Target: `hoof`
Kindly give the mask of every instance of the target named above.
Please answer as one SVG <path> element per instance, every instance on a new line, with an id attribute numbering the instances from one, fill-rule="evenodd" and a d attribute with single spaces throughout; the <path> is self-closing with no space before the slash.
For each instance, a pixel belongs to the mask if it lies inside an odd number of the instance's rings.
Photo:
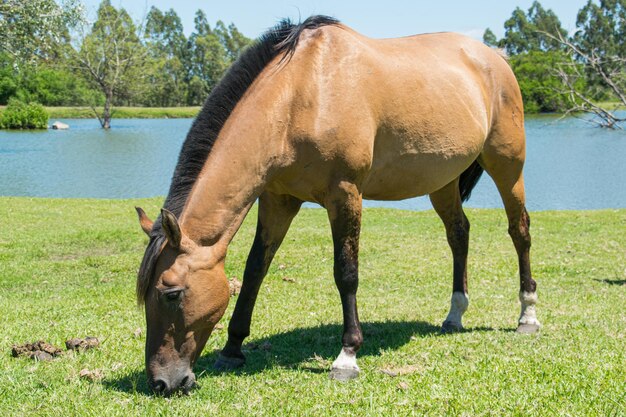
<path id="1" fill-rule="evenodd" d="M 444 321 L 441 328 L 441 333 L 444 334 L 452 333 L 461 332 L 465 329 L 463 327 L 461 324 L 448 321 Z"/>
<path id="2" fill-rule="evenodd" d="M 350 369 L 334 368 L 330 372 L 329 378 L 333 380 L 342 381 L 342 382 L 351 380 L 357 378 L 359 374 L 359 370 L 351 368 Z"/>
<path id="3" fill-rule="evenodd" d="M 516 333 L 523 334 L 533 334 L 538 332 L 540 328 L 540 326 L 536 324 L 519 324 L 519 325 L 516 330 Z"/>
<path id="4" fill-rule="evenodd" d="M 220 354 L 214 365 L 214 369 L 220 371 L 231 371 L 242 367 L 245 363 L 245 358 L 231 357 L 227 357 L 221 354 Z"/>

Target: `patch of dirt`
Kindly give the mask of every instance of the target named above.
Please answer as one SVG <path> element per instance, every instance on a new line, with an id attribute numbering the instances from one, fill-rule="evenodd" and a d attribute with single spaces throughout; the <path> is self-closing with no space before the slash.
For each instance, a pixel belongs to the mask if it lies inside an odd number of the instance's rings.
<path id="1" fill-rule="evenodd" d="M 42 340 L 37 341 L 37 342 L 18 345 L 12 345 L 12 356 L 15 357 L 25 356 L 38 361 L 49 361 L 62 354 L 61 349 Z"/>
<path id="2" fill-rule="evenodd" d="M 296 283 L 296 280 L 294 278 L 288 277 L 283 277 L 282 280 L 286 282 L 292 283 Z"/>
<path id="3" fill-rule="evenodd" d="M 83 338 L 75 338 L 65 341 L 66 350 L 82 351 L 97 347 L 100 343 L 98 337 L 89 337 Z"/>
<path id="4" fill-rule="evenodd" d="M 402 375 L 407 375 L 415 373 L 420 373 L 424 370 L 423 367 L 416 365 L 406 365 L 401 367 L 393 368 L 384 368 L 380 369 L 380 373 L 381 372 L 392 377 L 396 377 Z"/>
<path id="5" fill-rule="evenodd" d="M 242 283 L 236 278 L 238 277 L 232 277 L 229 281 L 230 296 L 235 296 L 239 294 L 241 289 Z"/>
<path id="6" fill-rule="evenodd" d="M 398 388 L 402 390 L 406 390 L 409 389 L 409 385 L 405 382 L 399 382 L 398 384 Z"/>
<path id="7" fill-rule="evenodd" d="M 102 379 L 104 375 L 103 374 L 102 370 L 98 369 L 92 370 L 85 368 L 79 372 L 79 377 L 85 379 L 92 381 L 94 381 Z"/>

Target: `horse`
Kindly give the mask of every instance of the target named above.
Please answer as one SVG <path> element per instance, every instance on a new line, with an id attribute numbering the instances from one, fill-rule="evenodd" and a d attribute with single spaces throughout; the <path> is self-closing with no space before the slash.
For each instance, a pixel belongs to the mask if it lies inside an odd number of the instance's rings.
<path id="1" fill-rule="evenodd" d="M 218 369 L 234 369 L 246 363 L 241 344 L 249 336 L 252 313 L 259 289 L 275 254 L 303 202 L 316 202 L 327 210 L 334 247 L 334 279 L 339 292 L 343 315 L 342 347 L 330 371 L 330 378 L 346 380 L 360 375 L 356 357 L 363 340 L 357 309 L 358 257 L 362 199 L 399 200 L 427 194 L 444 225 L 453 260 L 453 281 L 450 310 L 441 328 L 445 332 L 462 330 L 462 316 L 468 307 L 467 260 L 470 225 L 462 207 L 484 170 L 492 177 L 501 195 L 519 262 L 521 312 L 518 332 L 538 332 L 536 282 L 531 278 L 529 219 L 525 206 L 523 168 L 525 157 L 524 113 L 520 89 L 509 65 L 503 55 L 475 40 L 453 33 L 433 33 L 394 39 L 370 39 L 330 17 L 313 16 L 298 24 L 284 20 L 246 48 L 212 91 L 190 129 L 182 147 L 166 200 L 156 221 L 151 221 L 142 209 L 137 208 L 141 228 L 150 238 L 136 279 L 138 303 L 145 303 L 147 329 L 145 360 L 149 385 L 155 393 L 187 392 L 195 385 L 194 365 L 214 327 L 223 315 L 229 302 L 229 287 L 224 267 L 228 246 L 252 205 L 258 201 L 256 234 L 246 263 L 242 287 L 228 327 L 228 339 L 215 364 Z"/>

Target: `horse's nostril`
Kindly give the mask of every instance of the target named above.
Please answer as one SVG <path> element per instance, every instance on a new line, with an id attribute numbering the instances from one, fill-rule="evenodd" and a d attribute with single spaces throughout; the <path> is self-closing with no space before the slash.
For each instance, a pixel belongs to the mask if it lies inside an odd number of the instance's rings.
<path id="1" fill-rule="evenodd" d="M 167 390 L 167 385 L 164 380 L 158 379 L 152 384 L 152 389 L 157 393 L 162 394 L 166 392 Z"/>
<path id="2" fill-rule="evenodd" d="M 189 373 L 191 374 L 187 374 L 181 381 L 180 386 L 184 393 L 189 393 L 191 389 L 195 386 L 195 376 L 193 373 Z"/>

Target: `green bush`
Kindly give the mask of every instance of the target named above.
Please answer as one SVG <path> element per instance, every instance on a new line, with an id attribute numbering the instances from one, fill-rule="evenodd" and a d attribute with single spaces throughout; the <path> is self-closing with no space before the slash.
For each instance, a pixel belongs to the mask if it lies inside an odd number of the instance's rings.
<path id="1" fill-rule="evenodd" d="M 13 98 L 9 100 L 8 105 L 4 111 L 0 112 L 0 129 L 46 129 L 48 121 L 48 114 L 42 105 L 37 103 L 31 103 L 27 104 L 16 99 Z"/>
<path id="2" fill-rule="evenodd" d="M 565 112 L 571 105 L 568 96 L 562 92 L 564 88 L 562 80 L 556 74 L 555 69 L 562 64 L 566 71 L 571 71 L 572 60 L 563 53 L 551 51 L 532 51 L 511 57 L 510 64 L 518 80 L 524 101 L 525 113 L 556 112 Z M 580 79 L 574 84 L 577 90 L 582 91 L 585 87 L 584 80 Z"/>

